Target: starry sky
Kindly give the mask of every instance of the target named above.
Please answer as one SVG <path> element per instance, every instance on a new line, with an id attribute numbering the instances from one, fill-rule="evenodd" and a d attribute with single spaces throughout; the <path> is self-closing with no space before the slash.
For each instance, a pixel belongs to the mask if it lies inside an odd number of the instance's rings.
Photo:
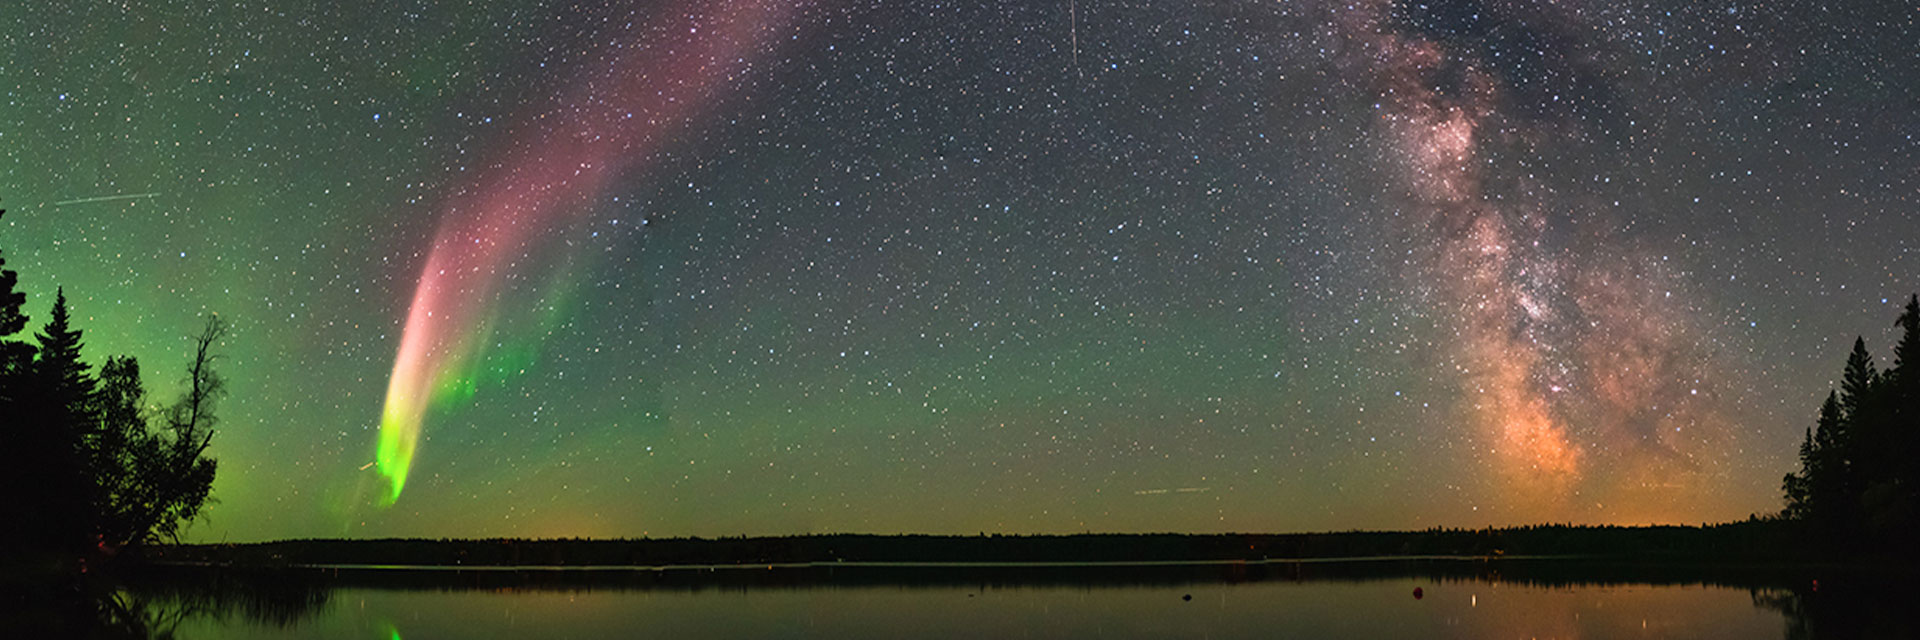
<path id="1" fill-rule="evenodd" d="M 28 2 L 0 7 L 0 249 L 20 275 L 36 325 L 64 286 L 95 363 L 112 353 L 138 356 L 156 393 L 171 394 L 203 313 L 229 319 L 214 506 L 190 539 L 244 541 L 292 537 L 651 536 L 874 532 L 1287 531 L 1521 524 L 1721 521 L 1778 509 L 1778 484 L 1856 334 L 1884 356 L 1899 305 L 1920 286 L 1920 12 L 1901 2 L 1154 1 L 643 0 L 602 2 Z"/>

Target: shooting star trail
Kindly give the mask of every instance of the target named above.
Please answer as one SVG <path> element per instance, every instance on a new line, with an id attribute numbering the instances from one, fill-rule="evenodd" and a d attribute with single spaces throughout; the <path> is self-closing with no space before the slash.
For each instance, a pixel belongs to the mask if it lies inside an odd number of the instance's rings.
<path id="1" fill-rule="evenodd" d="M 162 195 L 159 191 L 150 193 L 130 194 L 124 194 L 79 198 L 53 202 L 53 206 L 62 206 L 113 201 L 151 198 Z"/>

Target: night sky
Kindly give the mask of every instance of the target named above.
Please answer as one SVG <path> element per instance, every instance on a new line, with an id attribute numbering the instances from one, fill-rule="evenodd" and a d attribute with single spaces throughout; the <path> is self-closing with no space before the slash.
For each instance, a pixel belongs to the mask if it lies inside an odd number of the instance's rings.
<path id="1" fill-rule="evenodd" d="M 731 535 L 836 532 L 1288 531 L 1535 523 L 1701 523 L 1778 510 L 1779 483 L 1856 335 L 1885 357 L 1899 307 L 1920 285 L 1920 12 L 1905 2 L 1101 2 L 668 1 L 664 2 L 25 2 L 0 9 L 0 248 L 26 290 L 35 327 L 64 286 L 93 360 L 135 354 L 162 397 L 178 388 L 192 333 L 207 312 L 230 320 L 214 507 L 190 538 Z"/>

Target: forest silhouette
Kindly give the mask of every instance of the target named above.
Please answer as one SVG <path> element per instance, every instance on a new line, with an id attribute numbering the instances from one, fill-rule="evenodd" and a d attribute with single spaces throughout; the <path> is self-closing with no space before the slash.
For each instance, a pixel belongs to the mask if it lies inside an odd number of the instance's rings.
<path id="1" fill-rule="evenodd" d="M 89 571 L 133 548 L 178 539 L 178 534 L 201 513 L 208 501 L 217 463 L 206 453 L 214 433 L 214 406 L 224 392 L 224 382 L 214 370 L 215 347 L 227 329 L 216 315 L 192 338 L 193 352 L 180 398 L 165 406 L 156 405 L 143 384 L 139 365 L 132 357 L 110 356 L 96 369 L 83 358 L 83 331 L 74 326 L 64 289 L 59 289 L 47 320 L 30 340 L 23 339 L 29 322 L 17 271 L 5 269 L 4 254 L 0 254 L 0 501 L 21 516 L 0 529 L 1 570 L 12 576 L 40 577 Z"/>
<path id="2" fill-rule="evenodd" d="M 1903 332 L 1895 348 L 1892 368 L 1879 372 L 1863 338 L 1856 338 L 1845 365 L 1840 389 L 1829 391 L 1814 426 L 1807 429 L 1799 449 L 1800 469 L 1783 477 L 1784 518 L 1805 524 L 1809 540 L 1840 555 L 1878 555 L 1913 556 L 1914 531 L 1920 520 L 1920 422 L 1920 295 L 1911 297 L 1895 323 Z"/>

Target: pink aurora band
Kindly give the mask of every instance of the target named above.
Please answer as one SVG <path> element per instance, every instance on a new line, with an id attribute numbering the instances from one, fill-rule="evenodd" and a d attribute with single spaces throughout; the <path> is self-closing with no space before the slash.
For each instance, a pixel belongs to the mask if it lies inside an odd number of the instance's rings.
<path id="1" fill-rule="evenodd" d="M 617 178 L 639 171 L 723 93 L 724 86 L 739 82 L 749 63 L 797 8 L 792 0 L 713 0 L 679 8 L 650 22 L 591 63 L 583 77 L 554 104 L 526 122 L 482 177 L 450 200 L 430 248 L 410 306 L 382 411 L 375 463 L 386 486 L 381 505 L 397 502 L 412 468 L 430 406 L 471 386 L 470 376 L 489 346 L 502 287 L 526 266 L 546 236 L 589 215 L 589 203 Z"/>

